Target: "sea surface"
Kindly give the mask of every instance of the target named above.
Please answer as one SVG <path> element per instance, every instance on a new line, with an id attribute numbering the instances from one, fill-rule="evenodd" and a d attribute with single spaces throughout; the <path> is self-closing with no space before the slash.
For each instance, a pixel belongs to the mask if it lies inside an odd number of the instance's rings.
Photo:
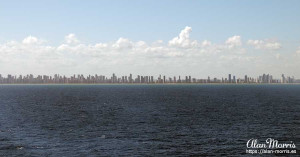
<path id="1" fill-rule="evenodd" d="M 74 157 L 81 156 L 214 156 L 226 156 L 246 156 L 246 144 L 249 139 L 253 138 L 263 141 L 267 138 L 273 138 L 280 141 L 294 141 L 299 152 L 300 142 L 300 85 L 0 85 L 0 156 L 34 156 L 41 157 L 46 156 L 57 157 L 70 156 Z"/>

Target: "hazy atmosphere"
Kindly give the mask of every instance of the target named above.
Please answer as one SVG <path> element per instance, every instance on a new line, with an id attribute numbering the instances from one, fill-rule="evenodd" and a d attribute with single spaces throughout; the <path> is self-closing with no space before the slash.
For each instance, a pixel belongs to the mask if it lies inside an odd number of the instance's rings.
<path id="1" fill-rule="evenodd" d="M 120 75 L 136 74 L 149 75 L 191 75 L 197 77 L 225 77 L 230 73 L 242 78 L 245 74 L 251 76 L 257 76 L 267 72 L 278 78 L 282 73 L 300 78 L 300 1 L 290 1 L 286 3 L 282 1 L 215 1 L 219 3 L 207 3 L 210 1 L 195 1 L 187 3 L 183 1 L 138 1 L 88 1 L 83 4 L 78 1 L 53 1 L 49 2 L 33 1 L 10 1 L 2 2 L 0 9 L 0 74 L 4 75 L 9 74 L 17 75 L 22 74 L 53 74 L 58 73 L 63 75 L 82 74 L 102 74 L 109 75 L 113 73 Z"/>

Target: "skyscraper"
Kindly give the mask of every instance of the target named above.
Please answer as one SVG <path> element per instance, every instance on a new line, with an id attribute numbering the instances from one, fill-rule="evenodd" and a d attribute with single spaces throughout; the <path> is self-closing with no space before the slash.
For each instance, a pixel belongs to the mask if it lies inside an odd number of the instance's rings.
<path id="1" fill-rule="evenodd" d="M 228 77 L 228 82 L 231 83 L 232 82 L 231 78 L 231 74 L 229 74 Z"/>
<path id="2" fill-rule="evenodd" d="M 133 83 L 132 74 L 130 74 L 129 78 L 129 82 L 132 83 Z"/>
<path id="3" fill-rule="evenodd" d="M 233 83 L 236 83 L 236 78 L 237 77 L 233 76 Z"/>
<path id="4" fill-rule="evenodd" d="M 284 74 L 282 74 L 281 83 L 285 83 L 286 81 Z"/>

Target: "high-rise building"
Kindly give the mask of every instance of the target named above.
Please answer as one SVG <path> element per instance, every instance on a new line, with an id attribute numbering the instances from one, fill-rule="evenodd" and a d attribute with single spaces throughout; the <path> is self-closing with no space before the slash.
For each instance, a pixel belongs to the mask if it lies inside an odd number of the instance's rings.
<path id="1" fill-rule="evenodd" d="M 140 75 L 137 75 L 137 83 L 141 83 L 141 79 Z"/>
<path id="2" fill-rule="evenodd" d="M 191 83 L 299 83 L 300 80 L 295 80 L 295 78 L 290 76 L 286 77 L 282 73 L 281 79 L 273 79 L 273 76 L 269 74 L 264 74 L 256 78 L 246 76 L 243 78 L 236 78 L 236 75 L 231 78 L 231 74 L 228 75 L 228 78 L 221 78 L 223 79 L 214 78 L 212 81 L 209 75 L 207 79 L 203 79 L 191 78 L 191 76 L 185 76 L 185 79 L 181 80 L 181 78 L 179 75 L 178 81 L 174 75 L 174 78 L 163 75 L 163 79 L 160 74 L 156 81 L 153 76 L 142 76 L 138 75 L 134 80 L 131 73 L 129 77 L 129 81 L 126 76 L 117 77 L 113 72 L 112 77 L 106 77 L 102 75 L 91 75 L 85 76 L 81 74 L 75 75 L 68 77 L 64 75 L 60 76 L 58 73 L 53 76 L 41 75 L 37 75 L 36 77 L 31 74 L 23 76 L 21 75 L 17 76 L 8 74 L 6 78 L 0 75 L 0 84 L 6 83 L 10 84 L 19 83 L 60 83 L 58 84 L 65 83 L 129 83 L 127 82 L 134 83 Z"/>
<path id="3" fill-rule="evenodd" d="M 129 82 L 132 83 L 133 83 L 133 81 L 132 74 L 130 74 L 129 78 Z"/>
<path id="4" fill-rule="evenodd" d="M 236 78 L 237 77 L 233 76 L 233 83 L 236 83 Z"/>
<path id="5" fill-rule="evenodd" d="M 285 83 L 286 81 L 284 74 L 282 74 L 281 83 Z"/>

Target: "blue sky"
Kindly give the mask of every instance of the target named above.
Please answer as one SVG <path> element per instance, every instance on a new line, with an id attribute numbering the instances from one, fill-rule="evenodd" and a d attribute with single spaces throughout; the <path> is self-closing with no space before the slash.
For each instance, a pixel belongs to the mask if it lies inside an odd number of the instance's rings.
<path id="1" fill-rule="evenodd" d="M 0 9 L 0 35 L 2 40 L 15 39 L 21 39 L 29 35 L 33 35 L 43 37 L 55 42 L 60 40 L 66 34 L 73 32 L 91 42 L 108 41 L 115 40 L 121 36 L 135 40 L 154 41 L 159 39 L 168 40 L 174 36 L 179 31 L 187 25 L 193 27 L 193 31 L 192 38 L 199 40 L 206 39 L 221 43 L 227 37 L 238 34 L 246 38 L 278 38 L 285 42 L 295 43 L 299 43 L 300 29 L 300 1 L 294 0 L 284 1 L 280 0 L 264 1 L 257 0 L 245 1 L 240 1 L 236 0 L 232 1 L 188 1 L 168 0 L 160 1 L 130 0 L 118 1 L 114 0 L 100 1 L 61 0 L 45 1 L 21 1 L 12 0 L 1 2 Z"/>
<path id="2" fill-rule="evenodd" d="M 110 0 L 104 1 L 88 0 L 84 1 L 78 0 L 61 0 L 43 1 L 33 0 L 23 1 L 12 0 L 8 1 L 2 1 L 0 7 L 0 44 L 7 49 L 7 43 L 11 41 L 21 42 L 27 37 L 32 36 L 47 42 L 43 42 L 44 46 L 53 46 L 55 50 L 66 41 L 66 36 L 71 33 L 75 35 L 77 40 L 82 44 L 88 45 L 100 43 L 110 43 L 112 44 L 122 37 L 133 42 L 143 41 L 149 44 L 161 39 L 165 45 L 182 31 L 187 26 L 191 27 L 192 31 L 189 35 L 189 40 L 197 40 L 199 43 L 205 40 L 209 41 L 214 45 L 223 45 L 226 40 L 234 36 L 239 36 L 243 46 L 240 51 L 248 50 L 246 55 L 234 56 L 230 58 L 253 57 L 258 57 L 271 65 L 286 64 L 295 62 L 293 54 L 298 51 L 300 44 L 300 1 L 296 0 L 290 0 L 286 1 L 278 0 L 250 0 L 246 1 L 234 0 L 220 1 L 214 0 L 199 1 L 167 0 L 160 1 L 132 0 Z M 280 44 L 280 48 L 272 48 L 272 52 L 266 52 L 266 46 L 261 46 L 256 45 L 255 49 L 248 44 L 250 40 L 256 40 L 262 42 L 266 45 L 268 42 Z M 248 70 L 243 71 L 238 67 L 233 71 L 242 76 L 246 72 L 256 75 L 264 71 L 259 65 L 255 71 Z M 293 69 L 293 65 L 287 65 L 287 71 L 300 77 L 300 73 L 295 71 L 297 63 Z M 215 70 L 216 76 L 224 75 L 231 70 Z M 267 57 L 271 55 L 278 57 L 280 55 L 284 57 L 276 62 Z M 64 54 L 66 59 L 72 58 L 74 62 L 80 62 L 71 54 Z M 173 71 L 171 67 L 175 63 L 170 63 L 162 72 L 169 71 Z M 85 72 L 84 68 L 73 68 L 72 72 Z M 178 54 L 187 49 L 172 49 L 172 56 L 174 51 Z M 9 70 L 15 73 L 21 73 L 25 72 L 17 68 Z M 4 58 L 9 58 L 6 52 L 11 52 L 12 50 L 3 49 Z M 208 62 L 223 62 L 223 60 L 211 60 L 209 57 L 205 60 Z M 269 70 L 279 75 L 286 70 L 284 68 L 279 71 Z M 203 76 L 211 74 L 207 69 L 202 69 L 204 72 Z M 40 71 L 28 70 L 27 72 L 42 72 L 46 69 L 40 69 Z M 204 49 L 196 49 L 195 53 L 204 52 Z M 33 61 L 28 59 L 19 62 L 25 63 Z M 129 70 L 144 71 L 137 68 L 132 68 Z M 213 56 L 216 57 L 221 57 L 229 53 Z M 149 69 L 149 73 L 154 74 L 154 69 Z M 17 57 L 26 55 L 18 52 Z M 91 55 L 88 60 L 95 60 Z M 66 73 L 65 69 L 58 72 Z M 185 65 L 187 60 L 181 60 Z M 211 66 L 207 65 L 201 63 L 201 66 Z M 25 47 L 19 45 L 21 50 Z M 27 46 L 25 51 L 30 51 Z M 161 66 L 159 62 L 157 60 L 157 65 Z M 116 66 L 122 66 L 119 62 Z M 124 70 L 118 73 L 128 72 Z M 35 57 L 26 56 L 30 59 Z M 288 54 L 291 56 L 284 56 Z M 29 69 L 32 67 L 28 65 Z"/>

